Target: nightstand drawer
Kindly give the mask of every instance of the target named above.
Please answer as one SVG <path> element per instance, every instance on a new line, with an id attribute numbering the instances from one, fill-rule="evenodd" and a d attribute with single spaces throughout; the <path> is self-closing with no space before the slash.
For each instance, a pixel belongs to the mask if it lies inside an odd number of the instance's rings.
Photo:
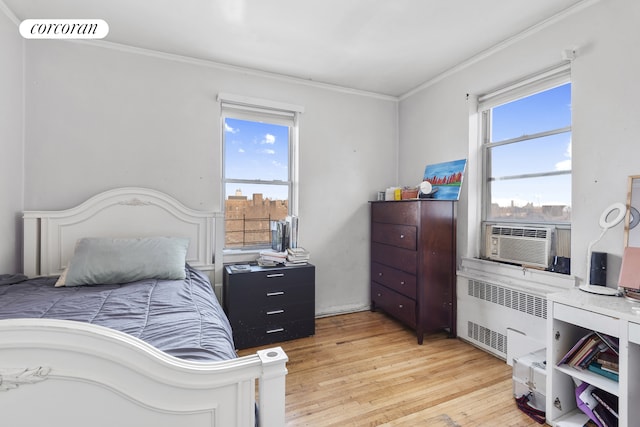
<path id="1" fill-rule="evenodd" d="M 229 285 L 229 300 L 226 305 L 229 316 L 250 314 L 260 311 L 266 311 L 280 308 L 297 303 L 314 300 L 314 287 L 312 282 L 300 283 L 274 283 L 267 286 L 253 285 L 249 283 L 245 284 L 241 284 L 233 282 Z"/>
<path id="2" fill-rule="evenodd" d="M 417 248 L 417 230 L 415 226 L 407 225 L 390 224 L 380 223 L 373 223 L 371 241 L 395 246 L 415 251 Z"/>
<path id="3" fill-rule="evenodd" d="M 276 325 L 256 327 L 257 328 L 236 329 L 233 333 L 235 346 L 240 349 L 275 343 L 288 340 L 310 336 L 315 334 L 315 319 L 307 320 L 303 320 Z"/>
<path id="4" fill-rule="evenodd" d="M 313 283 L 315 269 L 310 267 L 294 267 L 289 269 L 275 268 L 274 269 L 268 268 L 261 269 L 247 273 L 238 273 L 231 275 L 233 281 L 231 291 L 240 293 L 244 296 L 256 295 L 267 292 L 274 292 L 283 289 L 291 289 L 302 283 Z"/>
<path id="5" fill-rule="evenodd" d="M 415 299 L 416 297 L 416 279 L 415 275 L 378 263 L 372 262 L 371 265 L 371 280 L 390 288 L 410 298 Z"/>
<path id="6" fill-rule="evenodd" d="M 374 306 L 381 309 L 411 327 L 416 327 L 416 308 L 415 301 L 390 289 L 376 283 L 372 283 L 371 288 L 371 298 Z"/>
<path id="7" fill-rule="evenodd" d="M 273 327 L 284 323 L 288 323 L 303 319 L 313 319 L 315 309 L 314 304 L 314 300 L 308 300 L 306 301 L 300 301 L 283 305 L 276 304 L 263 306 L 253 311 L 242 310 L 234 311 L 235 315 L 230 318 L 230 323 L 233 329 L 238 328 Z"/>

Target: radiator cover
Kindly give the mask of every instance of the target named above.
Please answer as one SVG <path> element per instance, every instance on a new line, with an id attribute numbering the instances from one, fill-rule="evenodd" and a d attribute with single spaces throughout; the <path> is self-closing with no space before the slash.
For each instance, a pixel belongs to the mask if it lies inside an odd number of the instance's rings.
<path id="1" fill-rule="evenodd" d="M 570 276 L 540 271 L 478 259 L 464 258 L 457 279 L 457 322 L 459 338 L 468 342 L 507 361 L 508 352 L 512 355 L 525 354 L 532 348 L 541 348 L 545 346 L 545 338 L 547 311 L 546 293 L 556 292 L 575 286 L 575 279 Z M 513 330 L 531 342 L 521 349 L 511 348 L 508 336 Z M 522 345 L 520 340 L 512 345 Z"/>

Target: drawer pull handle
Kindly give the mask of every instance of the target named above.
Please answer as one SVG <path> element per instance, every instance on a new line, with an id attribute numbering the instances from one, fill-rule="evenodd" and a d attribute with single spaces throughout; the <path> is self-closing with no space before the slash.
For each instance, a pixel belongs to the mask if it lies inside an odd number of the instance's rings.
<path id="1" fill-rule="evenodd" d="M 402 309 L 403 308 L 403 304 L 399 304 L 399 306 L 398 307 Z"/>
<path id="2" fill-rule="evenodd" d="M 269 297 L 272 296 L 276 296 L 283 295 L 286 293 L 283 291 L 279 291 L 275 292 L 270 292 L 265 295 Z"/>
<path id="3" fill-rule="evenodd" d="M 267 315 L 271 315 L 284 313 L 285 310 L 279 309 L 281 310 L 275 310 L 266 312 Z"/>
<path id="4" fill-rule="evenodd" d="M 383 275 L 383 273 L 381 272 L 377 274 L 379 275 L 377 276 L 382 277 Z"/>
<path id="5" fill-rule="evenodd" d="M 401 234 L 400 237 L 402 239 L 404 239 L 405 235 L 404 237 L 404 234 Z"/>
<path id="6" fill-rule="evenodd" d="M 381 293 L 378 293 L 377 296 L 380 297 L 381 297 Z"/>
<path id="7" fill-rule="evenodd" d="M 274 273 L 272 274 L 267 274 L 266 277 L 269 278 L 284 277 L 285 274 L 283 273 Z"/>
<path id="8" fill-rule="evenodd" d="M 405 284 L 405 281 L 401 281 L 400 284 L 403 285 Z"/>
<path id="9" fill-rule="evenodd" d="M 284 331 L 284 328 L 277 328 L 275 329 L 267 330 L 266 333 L 268 334 L 282 332 Z"/>

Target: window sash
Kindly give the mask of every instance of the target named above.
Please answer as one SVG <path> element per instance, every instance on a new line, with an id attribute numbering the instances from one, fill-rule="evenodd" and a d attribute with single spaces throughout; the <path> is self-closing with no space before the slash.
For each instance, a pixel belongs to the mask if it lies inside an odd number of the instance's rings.
<path id="1" fill-rule="evenodd" d="M 483 180 L 482 189 L 482 223 L 486 224 L 496 220 L 490 219 L 492 198 L 491 186 L 493 182 L 501 180 L 511 180 L 571 174 L 571 170 L 532 173 L 528 174 L 496 177 L 491 175 L 492 168 L 490 150 L 501 145 L 511 144 L 543 137 L 573 131 L 571 126 L 539 132 L 535 134 L 527 135 L 500 141 L 490 141 L 492 133 L 491 124 L 491 109 L 562 85 L 571 82 L 570 75 L 570 63 L 568 62 L 527 77 L 478 97 L 478 111 L 481 115 L 482 121 L 482 154 L 483 161 L 482 176 Z"/>
<path id="2" fill-rule="evenodd" d="M 478 97 L 478 112 L 483 112 L 500 105 L 544 91 L 571 82 L 571 74 L 570 63 L 568 62 L 557 66 L 552 67 L 541 72 L 526 77 L 508 85 L 493 90 Z"/>
<path id="3" fill-rule="evenodd" d="M 222 178 L 222 201 L 221 206 L 225 209 L 227 197 L 233 194 L 227 194 L 227 187 L 231 184 L 252 184 L 287 187 L 289 215 L 297 215 L 298 209 L 298 132 L 299 114 L 305 110 L 300 106 L 261 99 L 227 94 L 218 94 L 218 100 L 220 104 L 221 112 L 220 116 L 221 124 L 222 158 Z M 239 119 L 241 120 L 274 124 L 288 127 L 288 175 L 286 180 L 246 179 L 227 177 L 225 165 L 227 144 L 224 123 L 227 118 Z M 241 250 L 253 251 L 254 247 L 247 247 Z"/>

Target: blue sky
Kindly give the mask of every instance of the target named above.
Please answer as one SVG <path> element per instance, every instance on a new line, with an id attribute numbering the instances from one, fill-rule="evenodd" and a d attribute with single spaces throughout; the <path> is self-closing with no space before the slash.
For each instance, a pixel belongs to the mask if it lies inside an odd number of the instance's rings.
<path id="1" fill-rule="evenodd" d="M 242 179 L 255 179 L 287 181 L 288 177 L 289 130 L 288 126 L 226 118 L 225 123 L 225 174 L 227 178 Z M 237 188 L 241 189 L 243 195 L 252 198 L 253 193 L 262 193 L 265 198 L 280 199 L 288 199 L 287 185 L 262 185 L 238 184 L 228 184 L 226 193 L 234 195 Z"/>
<path id="2" fill-rule="evenodd" d="M 287 126 L 225 118 L 225 173 L 228 178 L 287 180 L 289 130 Z M 499 141 L 571 125 L 571 92 L 570 83 L 555 88 L 493 109 L 493 130 L 492 141 Z M 525 142 L 493 148 L 493 160 L 494 176 L 503 176 L 571 169 L 571 132 Z M 493 201 L 507 207 L 512 201 L 519 207 L 531 201 L 534 205 L 571 205 L 570 185 L 571 174 L 523 180 L 494 181 L 492 191 Z M 253 193 L 260 193 L 272 199 L 288 199 L 287 187 L 283 185 L 258 186 L 245 184 L 229 184 L 225 192 L 233 195 L 238 188 L 251 199 Z M 525 158 L 526 162 L 512 162 L 513 158 Z"/>
<path id="3" fill-rule="evenodd" d="M 500 141 L 544 131 L 571 126 L 571 88 L 569 83 L 550 90 L 494 108 L 492 119 L 492 142 Z M 571 132 L 535 139 L 525 143 L 511 144 L 493 148 L 493 175 L 497 177 L 530 173 L 571 170 Z M 498 202 L 502 206 L 508 206 L 512 201 L 519 207 L 531 201 L 535 206 L 546 205 L 571 205 L 571 175 L 556 176 L 512 181 L 498 181 L 493 183 L 492 194 L 494 202 Z M 527 159 L 523 162 L 512 162 L 513 158 Z"/>

